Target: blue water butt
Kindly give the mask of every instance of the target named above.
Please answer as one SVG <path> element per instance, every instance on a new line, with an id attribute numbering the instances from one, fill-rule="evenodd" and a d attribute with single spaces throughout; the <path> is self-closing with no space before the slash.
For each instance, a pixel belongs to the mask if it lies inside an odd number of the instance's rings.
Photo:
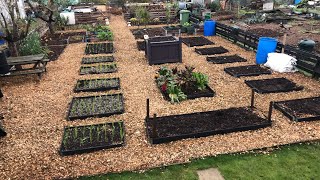
<path id="1" fill-rule="evenodd" d="M 215 30 L 216 26 L 216 22 L 212 20 L 206 20 L 204 23 L 204 36 L 214 36 L 216 34 Z"/>
<path id="2" fill-rule="evenodd" d="M 296 5 L 300 3 L 302 0 L 294 0 L 294 4 Z"/>
<path id="3" fill-rule="evenodd" d="M 258 64 L 262 64 L 266 63 L 268 55 L 268 53 L 271 53 L 276 51 L 277 43 L 277 39 L 273 38 L 265 37 L 260 37 L 259 39 L 257 51 L 256 56 L 256 63 Z"/>
<path id="4" fill-rule="evenodd" d="M 1 45 L 5 44 L 5 40 L 4 39 L 0 39 L 0 45 Z M 4 35 L 1 31 L 0 34 L 0 35 Z"/>

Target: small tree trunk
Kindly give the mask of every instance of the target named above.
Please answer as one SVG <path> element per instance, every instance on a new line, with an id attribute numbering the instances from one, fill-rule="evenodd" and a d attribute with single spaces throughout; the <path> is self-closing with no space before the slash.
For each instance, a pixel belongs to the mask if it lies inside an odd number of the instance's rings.
<path id="1" fill-rule="evenodd" d="M 16 57 L 19 56 L 19 50 L 18 52 L 17 42 L 8 42 L 8 46 L 10 50 L 10 53 L 12 57 Z M 21 70 L 22 68 L 22 66 L 21 65 L 17 65 L 15 66 L 16 70 Z"/>
<path id="2" fill-rule="evenodd" d="M 53 24 L 53 22 L 49 21 L 51 22 L 46 23 L 48 24 L 48 29 L 49 27 L 50 34 L 54 34 L 55 32 Z"/>

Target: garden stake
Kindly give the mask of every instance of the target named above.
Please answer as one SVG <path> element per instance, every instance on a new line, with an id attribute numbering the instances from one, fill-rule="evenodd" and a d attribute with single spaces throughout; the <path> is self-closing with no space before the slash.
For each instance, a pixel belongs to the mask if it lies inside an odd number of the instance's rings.
<path id="1" fill-rule="evenodd" d="M 271 101 L 269 106 L 268 119 L 270 123 L 271 121 L 272 112 L 274 103 L 275 102 Z"/>
<path id="2" fill-rule="evenodd" d="M 149 102 L 150 104 L 149 99 L 147 99 L 146 110 L 147 114 L 146 115 L 147 120 L 148 120 L 150 116 L 149 117 L 150 111 L 150 106 Z"/>
<path id="3" fill-rule="evenodd" d="M 251 106 L 249 107 L 254 108 L 254 95 L 255 93 L 253 89 L 252 88 L 251 99 Z"/>

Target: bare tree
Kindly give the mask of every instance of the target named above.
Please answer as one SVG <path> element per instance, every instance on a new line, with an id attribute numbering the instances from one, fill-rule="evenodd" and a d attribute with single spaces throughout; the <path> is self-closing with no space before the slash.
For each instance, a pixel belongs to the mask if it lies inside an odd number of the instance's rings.
<path id="1" fill-rule="evenodd" d="M 14 56 L 19 56 L 18 46 L 18 42 L 26 37 L 28 34 L 31 22 L 31 18 L 30 17 L 22 18 L 19 11 L 18 4 L 18 0 L 5 0 L 7 7 L 3 8 L 4 11 L 7 11 L 8 15 L 9 16 L 6 16 L 4 14 L 2 10 L 1 14 L 0 25 L 4 31 L 4 35 L 0 35 L 0 37 L 8 42 L 9 49 L 11 50 L 11 55 Z"/>
<path id="2" fill-rule="evenodd" d="M 36 17 L 42 20 L 47 23 L 49 30 L 51 34 L 54 34 L 54 24 L 56 20 L 55 19 L 54 13 L 56 10 L 56 8 L 53 1 L 52 0 L 48 0 L 47 3 L 45 3 L 40 0 L 34 2 L 36 3 L 32 3 L 30 0 L 26 0 L 26 2 L 34 13 Z"/>

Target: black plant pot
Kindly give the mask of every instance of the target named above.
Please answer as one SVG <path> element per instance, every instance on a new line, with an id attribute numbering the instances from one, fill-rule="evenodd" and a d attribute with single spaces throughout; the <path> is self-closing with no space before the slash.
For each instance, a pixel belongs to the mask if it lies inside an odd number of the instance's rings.
<path id="1" fill-rule="evenodd" d="M 0 74 L 5 74 L 9 72 L 10 68 L 7 63 L 6 56 L 6 52 L 2 51 L 0 51 Z"/>

